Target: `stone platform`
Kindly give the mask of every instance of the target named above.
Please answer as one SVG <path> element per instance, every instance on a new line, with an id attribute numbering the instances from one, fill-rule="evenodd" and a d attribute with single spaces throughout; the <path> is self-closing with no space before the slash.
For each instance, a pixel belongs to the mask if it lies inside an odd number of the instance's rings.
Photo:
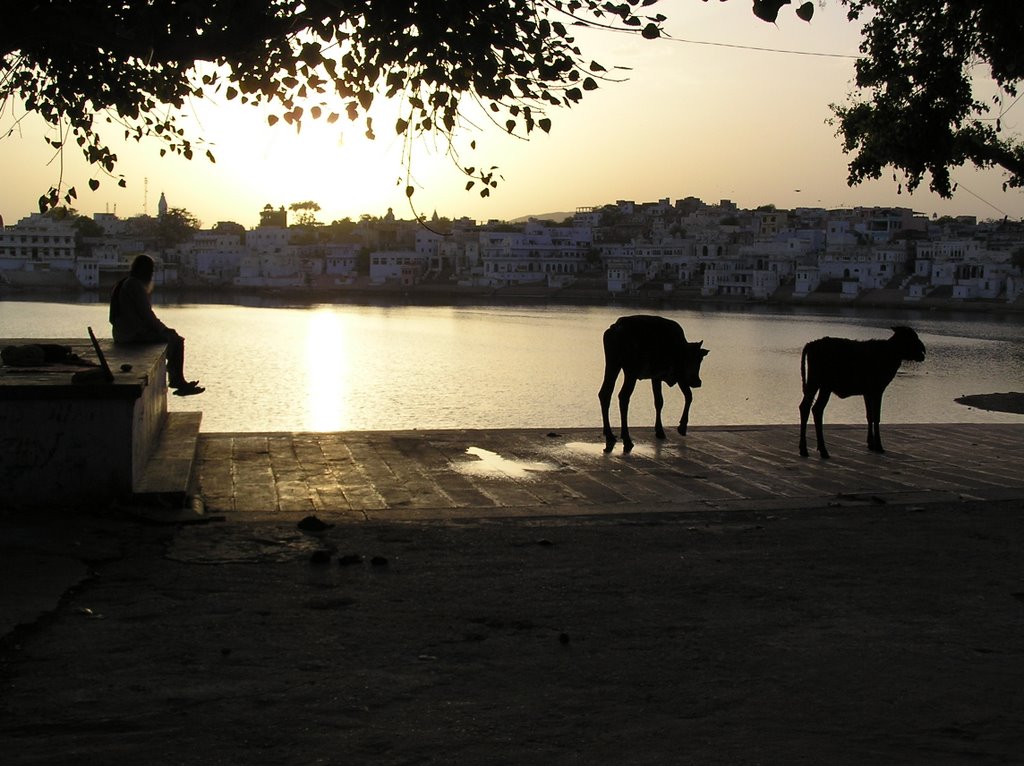
<path id="1" fill-rule="evenodd" d="M 116 346 L 110 339 L 98 340 L 114 379 L 74 383 L 76 373 L 100 370 L 98 357 L 89 339 L 0 339 L 0 347 L 47 343 L 69 347 L 82 363 L 66 362 L 0 367 L 0 476 L 7 508 L 90 508 L 116 501 L 159 500 L 183 505 L 188 499 L 201 412 L 168 413 L 165 347 L 161 345 Z"/>
<path id="2" fill-rule="evenodd" d="M 457 520 L 495 518 L 816 507 L 915 506 L 936 502 L 1023 499 L 1024 491 L 1024 419 L 1021 424 L 937 424 L 881 426 L 887 453 L 881 456 L 865 449 L 866 429 L 860 425 L 826 426 L 832 459 L 802 458 L 797 454 L 798 425 L 693 427 L 687 437 L 672 436 L 660 443 L 636 428 L 637 445 L 631 454 L 604 453 L 599 428 L 550 431 L 521 429 L 319 433 L 200 434 L 197 459 L 199 490 L 208 513 L 256 520 L 313 514 L 338 521 Z"/>

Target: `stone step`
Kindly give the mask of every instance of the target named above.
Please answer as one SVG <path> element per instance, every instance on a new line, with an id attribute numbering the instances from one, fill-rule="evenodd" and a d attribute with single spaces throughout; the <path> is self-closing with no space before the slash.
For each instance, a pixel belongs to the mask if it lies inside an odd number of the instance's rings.
<path id="1" fill-rule="evenodd" d="M 164 426 L 160 433 L 156 444 L 139 479 L 133 489 L 133 499 L 135 503 L 180 507 L 188 506 L 194 493 L 193 475 L 196 459 L 196 449 L 202 416 L 202 412 L 168 412 Z"/>

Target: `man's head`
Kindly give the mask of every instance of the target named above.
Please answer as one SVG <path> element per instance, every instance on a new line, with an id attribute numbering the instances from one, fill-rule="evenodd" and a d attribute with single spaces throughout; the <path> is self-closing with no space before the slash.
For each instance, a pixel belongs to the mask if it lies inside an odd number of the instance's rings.
<path id="1" fill-rule="evenodd" d="M 154 270 L 154 261 L 150 256 L 143 254 L 137 256 L 133 261 L 130 270 L 130 275 L 147 284 L 152 281 Z"/>

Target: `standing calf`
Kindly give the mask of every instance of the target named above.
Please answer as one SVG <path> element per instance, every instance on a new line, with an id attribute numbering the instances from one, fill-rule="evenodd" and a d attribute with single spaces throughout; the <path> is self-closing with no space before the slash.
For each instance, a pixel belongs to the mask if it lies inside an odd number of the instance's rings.
<path id="1" fill-rule="evenodd" d="M 699 372 L 702 360 L 710 352 L 702 347 L 703 342 L 689 343 L 680 325 L 674 321 L 657 316 L 638 315 L 620 318 L 604 332 L 603 339 L 605 362 L 604 380 L 598 395 L 601 404 L 606 453 L 612 450 L 616 441 L 609 422 L 609 409 L 613 387 L 621 369 L 625 379 L 618 395 L 619 403 L 623 451 L 629 453 L 634 446 L 629 434 L 627 419 L 629 400 L 638 379 L 651 379 L 656 413 L 655 434 L 660 439 L 666 438 L 660 417 L 663 401 L 661 382 L 672 386 L 678 383 L 686 401 L 677 431 L 683 436 L 686 432 L 693 388 L 701 386 Z"/>
<path id="2" fill-rule="evenodd" d="M 826 337 L 808 343 L 804 347 L 801 360 L 801 374 L 803 386 L 803 398 L 799 407 L 801 419 L 799 449 L 801 456 L 808 456 L 806 433 L 808 416 L 813 410 L 817 447 L 822 458 L 830 457 L 823 438 L 822 416 L 832 392 L 843 398 L 853 395 L 863 395 L 868 425 L 867 443 L 869 450 L 883 453 L 879 429 L 881 400 L 885 389 L 895 376 L 903 360 L 924 361 L 926 348 L 910 327 L 892 327 L 893 335 L 887 340 L 876 339 L 863 341 Z"/>

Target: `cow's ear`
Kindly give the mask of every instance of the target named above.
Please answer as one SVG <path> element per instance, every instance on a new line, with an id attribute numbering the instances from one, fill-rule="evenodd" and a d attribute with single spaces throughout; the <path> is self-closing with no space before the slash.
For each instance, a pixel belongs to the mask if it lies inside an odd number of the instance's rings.
<path id="1" fill-rule="evenodd" d="M 708 349 L 701 349 L 701 352 L 702 356 L 707 356 L 710 352 L 710 350 Z"/>

